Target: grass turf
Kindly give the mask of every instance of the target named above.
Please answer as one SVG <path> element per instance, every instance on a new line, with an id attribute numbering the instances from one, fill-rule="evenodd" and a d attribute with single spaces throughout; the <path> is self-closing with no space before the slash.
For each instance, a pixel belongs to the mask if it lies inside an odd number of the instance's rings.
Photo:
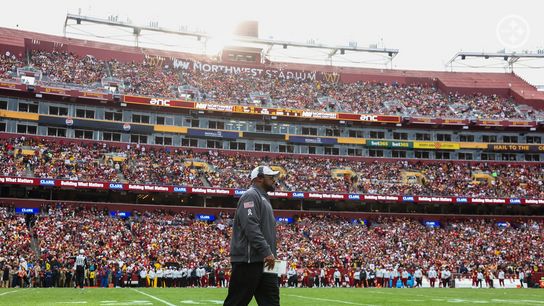
<path id="1" fill-rule="evenodd" d="M 281 305 L 309 305 L 313 306 L 326 305 L 454 305 L 474 305 L 478 304 L 497 305 L 544 305 L 544 290 L 534 289 L 390 289 L 320 288 L 310 288 L 296 289 L 282 288 L 280 292 L 281 298 Z M 104 306 L 131 305 L 221 305 L 226 295 L 226 289 L 209 289 L 193 288 L 179 289 L 173 288 L 99 289 L 43 288 L 15 289 L 0 289 L 0 305 L 100 305 Z M 254 300 L 249 305 L 257 305 Z"/>

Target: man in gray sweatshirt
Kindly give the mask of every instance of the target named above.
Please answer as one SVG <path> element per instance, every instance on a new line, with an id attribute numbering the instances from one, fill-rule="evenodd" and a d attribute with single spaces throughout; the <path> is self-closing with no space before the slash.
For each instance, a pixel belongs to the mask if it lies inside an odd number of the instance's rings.
<path id="1" fill-rule="evenodd" d="M 275 266 L 276 252 L 276 238 L 275 219 L 267 191 L 274 191 L 275 177 L 280 172 L 271 170 L 268 166 L 260 166 L 252 170 L 250 177 L 253 185 L 241 196 L 238 202 L 233 224 L 233 230 L 230 251 L 232 270 L 231 279 L 229 284 L 228 295 L 224 302 L 224 306 L 239 306 L 248 305 L 254 295 L 258 305 L 270 305 L 279 306 L 279 287 L 277 274 L 264 272 L 264 266 L 271 269 Z"/>

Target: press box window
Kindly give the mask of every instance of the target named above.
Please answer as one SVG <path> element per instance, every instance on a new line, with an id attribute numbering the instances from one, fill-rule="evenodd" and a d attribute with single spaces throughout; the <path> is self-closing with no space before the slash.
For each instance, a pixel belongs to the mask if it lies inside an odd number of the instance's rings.
<path id="1" fill-rule="evenodd" d="M 105 114 L 105 120 L 114 121 L 122 121 L 122 112 L 116 112 L 106 111 Z"/>
<path id="2" fill-rule="evenodd" d="M 49 106 L 49 114 L 52 115 L 63 116 L 67 116 L 68 114 L 68 108 L 62 107 L 53 106 Z"/>
<path id="3" fill-rule="evenodd" d="M 400 140 L 407 140 L 408 138 L 408 133 L 400 132 L 394 132 L 393 135 L 393 139 Z"/>
<path id="4" fill-rule="evenodd" d="M 289 126 L 287 125 L 281 125 L 277 128 L 279 129 L 279 133 L 284 134 L 290 133 L 289 132 Z"/>
<path id="5" fill-rule="evenodd" d="M 117 142 L 121 141 L 121 134 L 119 133 L 104 132 L 103 135 L 103 140 L 108 141 L 115 141 Z"/>
<path id="6" fill-rule="evenodd" d="M 208 128 L 213 129 L 224 129 L 225 127 L 224 122 L 220 121 L 208 121 Z"/>
<path id="7" fill-rule="evenodd" d="M 156 136 L 155 139 L 155 144 L 162 145 L 172 145 L 172 138 L 170 137 Z"/>
<path id="8" fill-rule="evenodd" d="M 494 143 L 497 142 L 497 136 L 495 135 L 483 135 L 482 138 L 482 142 L 490 143 Z"/>
<path id="9" fill-rule="evenodd" d="M 75 130 L 75 138 L 82 139 L 93 139 L 93 131 L 87 130 Z"/>
<path id="10" fill-rule="evenodd" d="M 269 152 L 270 150 L 270 144 L 256 143 L 254 145 L 254 150 L 257 151 L 264 151 Z"/>
<path id="11" fill-rule="evenodd" d="M 414 153 L 415 158 L 429 159 L 430 158 L 430 154 L 429 151 L 417 151 L 417 149 Z"/>
<path id="12" fill-rule="evenodd" d="M 384 150 L 374 149 L 369 149 L 369 156 L 372 157 L 383 157 L 384 155 Z"/>
<path id="13" fill-rule="evenodd" d="M 339 148 L 331 147 L 325 147 L 324 150 L 324 154 L 327 155 L 339 155 Z"/>
<path id="14" fill-rule="evenodd" d="M 147 144 L 147 137 L 146 135 L 132 134 L 131 137 L 131 142 L 134 143 L 140 143 Z"/>
<path id="15" fill-rule="evenodd" d="M 435 159 L 450 159 L 450 153 L 448 152 L 436 151 L 435 154 Z"/>
<path id="16" fill-rule="evenodd" d="M 362 149 L 348 148 L 347 151 L 348 156 L 362 156 L 363 152 L 362 153 Z"/>
<path id="17" fill-rule="evenodd" d="M 21 112 L 38 113 L 38 106 L 37 104 L 25 103 L 19 103 L 18 106 L 18 111 Z"/>
<path id="18" fill-rule="evenodd" d="M 436 134 L 436 140 L 439 141 L 451 141 L 451 134 Z"/>
<path id="19" fill-rule="evenodd" d="M 66 129 L 62 128 L 47 127 L 48 136 L 65 137 L 66 137 Z"/>
<path id="20" fill-rule="evenodd" d="M 198 128 L 199 126 L 199 120 L 197 119 L 186 118 L 185 121 L 185 126 L 195 127 Z"/>
<path id="21" fill-rule="evenodd" d="M 392 157 L 395 158 L 406 158 L 407 154 L 408 153 L 404 150 L 392 150 Z"/>
<path id="22" fill-rule="evenodd" d="M 272 131 L 272 127 L 271 125 L 257 124 L 256 127 L 256 131 L 259 132 L 270 132 Z"/>
<path id="23" fill-rule="evenodd" d="M 207 140 L 207 148 L 223 149 L 221 141 L 213 140 Z"/>
<path id="24" fill-rule="evenodd" d="M 382 131 L 370 131 L 369 135 L 371 135 L 368 137 L 372 138 L 379 139 L 384 139 L 385 137 L 385 133 Z"/>
<path id="25" fill-rule="evenodd" d="M 234 141 L 229 143 L 229 148 L 232 150 L 246 150 L 246 144 L 242 142 L 234 142 Z"/>
<path id="26" fill-rule="evenodd" d="M 31 125 L 21 124 L 17 124 L 17 133 L 26 134 L 36 134 L 37 132 L 37 126 Z"/>
<path id="27" fill-rule="evenodd" d="M 0 131 L 1 131 L 5 132 L 6 130 L 6 123 L 4 122 L 0 122 Z"/>
<path id="28" fill-rule="evenodd" d="M 7 105 L 8 105 L 7 101 L 3 100 L 0 100 L 0 109 L 8 110 L 7 109 Z"/>
<path id="29" fill-rule="evenodd" d="M 95 114 L 94 110 L 80 109 L 76 109 L 76 117 L 83 118 L 87 118 L 94 119 Z"/>
<path id="30" fill-rule="evenodd" d="M 518 138 L 519 137 L 515 136 L 504 135 L 503 138 L 503 142 L 506 143 L 516 143 L 518 142 Z"/>
<path id="31" fill-rule="evenodd" d="M 146 115 L 134 114 L 132 116 L 132 122 L 137 123 L 149 123 L 150 121 L 150 116 Z"/>
<path id="32" fill-rule="evenodd" d="M 302 128 L 302 135 L 312 135 L 316 136 L 317 134 L 317 128 L 303 127 Z"/>
<path id="33" fill-rule="evenodd" d="M 540 155 L 538 154 L 525 154 L 525 161 L 540 161 Z"/>
<path id="34" fill-rule="evenodd" d="M 356 138 L 364 138 L 364 134 L 363 131 L 355 130 L 349 130 L 349 137 Z"/>
<path id="35" fill-rule="evenodd" d="M 197 139 L 187 138 L 183 138 L 181 142 L 182 142 L 182 146 L 189 147 L 198 147 L 198 141 Z"/>
<path id="36" fill-rule="evenodd" d="M 504 161 L 516 161 L 516 154 L 512 153 L 502 153 L 501 156 L 501 160 Z"/>
<path id="37" fill-rule="evenodd" d="M 157 115 L 156 120 L 158 125 L 174 125 L 174 119 L 172 117 L 158 116 Z"/>
<path id="38" fill-rule="evenodd" d="M 474 142 L 475 140 L 474 135 L 468 134 L 463 134 L 459 135 L 459 141 L 464 142 Z"/>
<path id="39" fill-rule="evenodd" d="M 541 137 L 539 136 L 527 136 L 526 139 L 526 143 L 533 143 L 540 144 L 541 142 Z"/>
<path id="40" fill-rule="evenodd" d="M 336 137 L 340 136 L 340 131 L 337 129 L 326 129 L 325 132 L 325 136 L 336 136 Z"/>
<path id="41" fill-rule="evenodd" d="M 431 140 L 431 134 L 427 133 L 416 133 L 416 140 L 429 141 Z"/>
<path id="42" fill-rule="evenodd" d="M 458 155 L 458 159 L 461 160 L 473 160 L 473 154 L 471 153 L 463 152 L 459 152 Z"/>
<path id="43" fill-rule="evenodd" d="M 279 152 L 284 153 L 294 153 L 294 146 L 290 145 L 279 145 Z"/>
<path id="44" fill-rule="evenodd" d="M 496 160 L 496 155 L 493 153 L 481 153 L 481 160 Z"/>

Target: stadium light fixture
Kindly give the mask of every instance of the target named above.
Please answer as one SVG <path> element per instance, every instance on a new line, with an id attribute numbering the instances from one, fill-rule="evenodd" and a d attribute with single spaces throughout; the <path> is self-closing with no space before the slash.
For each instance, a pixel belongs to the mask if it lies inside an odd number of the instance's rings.
<path id="1" fill-rule="evenodd" d="M 288 41 L 234 35 L 229 43 L 233 43 L 245 45 L 264 47 L 280 46 L 284 49 L 291 48 L 299 48 L 327 50 L 329 54 L 337 54 L 332 50 L 343 49 L 342 55 L 346 51 L 350 51 L 350 55 L 354 53 L 383 54 L 389 56 L 384 59 L 383 56 L 379 59 L 386 62 L 382 63 L 392 67 L 392 61 L 399 53 L 399 49 L 381 48 L 377 48 L 377 45 L 372 45 L 368 48 L 357 47 L 357 43 L 352 43 L 348 46 L 341 46 L 322 44 L 318 44 L 314 42 L 308 43 L 303 43 Z M 130 23 L 121 22 L 116 19 L 104 19 L 93 17 L 71 14 L 67 14 L 65 19 L 63 32 L 66 37 L 67 32 L 66 29 L 75 25 L 70 22 L 79 20 L 82 23 L 90 23 L 121 28 L 129 28 L 132 32 L 136 27 L 143 33 L 157 33 L 193 37 L 201 42 L 204 52 L 209 54 L 209 49 L 213 49 L 213 41 L 209 47 L 210 40 L 216 40 L 215 45 L 224 45 L 224 43 L 218 43 L 217 40 L 224 41 L 226 35 L 213 35 L 197 31 L 188 31 L 183 27 L 177 30 L 154 26 L 146 25 L 134 25 Z M 139 47 L 139 34 L 134 33 L 135 39 L 135 45 Z M 101 37 L 88 31 L 86 35 Z M 327 60 L 330 60 L 332 66 L 332 56 L 329 55 Z M 352 59 L 350 63 L 356 63 Z M 311 57 L 307 60 L 313 60 Z"/>
<path id="2" fill-rule="evenodd" d="M 514 69 L 514 64 L 521 60 L 544 60 L 544 52 L 531 52 L 529 51 L 521 53 L 513 52 L 506 52 L 504 49 L 497 52 L 470 52 L 462 51 L 458 52 L 447 62 L 445 66 L 453 71 L 454 69 L 454 64 L 458 63 L 458 59 L 463 60 L 467 58 L 477 58 L 489 60 L 490 59 L 494 59 L 501 60 L 501 62 L 507 62 L 507 66 L 512 73 Z M 483 64 L 477 65 L 472 64 L 470 67 L 475 68 L 484 68 L 488 66 L 488 62 Z M 467 67 L 464 64 L 463 67 Z"/>

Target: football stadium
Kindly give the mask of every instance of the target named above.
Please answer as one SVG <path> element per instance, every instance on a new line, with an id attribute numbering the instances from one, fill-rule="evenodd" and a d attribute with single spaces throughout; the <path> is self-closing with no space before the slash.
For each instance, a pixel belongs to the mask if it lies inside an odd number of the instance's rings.
<path id="1" fill-rule="evenodd" d="M 501 13 L 487 39 L 500 41 L 501 51 L 458 51 L 445 55 L 444 69 L 428 69 L 411 53 L 403 58 L 403 47 L 360 42 L 330 43 L 315 40 L 280 39 L 260 34 L 268 21 L 239 20 L 230 34 L 213 34 L 190 26 L 166 27 L 156 20 L 140 23 L 114 15 L 93 15 L 81 10 L 63 15 L 63 19 L 38 21 L 64 25 L 57 34 L 0 22 L 0 305 L 246 305 L 229 299 L 237 290 L 253 298 L 249 305 L 277 305 L 266 298 L 275 292 L 281 305 L 544 305 L 544 91 L 543 66 L 527 64 L 544 60 L 544 49 L 527 45 L 525 35 L 543 35 L 529 16 Z M 472 33 L 452 38 L 460 50 Z M 403 69 L 396 59 L 415 62 L 415 68 Z M 16 20 L 32 20 L 32 15 L 16 14 Z M 263 283 L 271 278 L 273 290 Z M 275 270 L 266 272 L 270 260 Z"/>

